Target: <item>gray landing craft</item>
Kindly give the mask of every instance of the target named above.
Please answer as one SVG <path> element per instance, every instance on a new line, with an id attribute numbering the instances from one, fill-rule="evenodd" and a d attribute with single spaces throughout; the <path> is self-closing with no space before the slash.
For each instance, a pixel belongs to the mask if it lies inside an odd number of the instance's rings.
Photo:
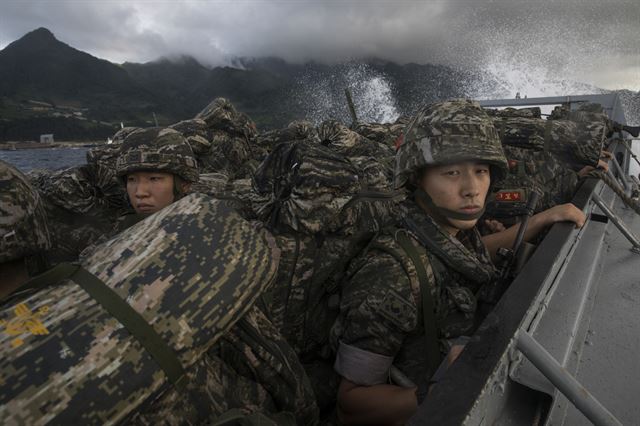
<path id="1" fill-rule="evenodd" d="M 448 371 L 411 420 L 409 424 L 466 425 L 582 425 L 592 423 L 599 425 L 638 424 L 640 420 L 640 282 L 640 216 L 627 206 L 602 180 L 587 178 L 573 197 L 573 203 L 584 211 L 589 221 L 579 230 L 567 223 L 557 223 L 550 231 L 501 299 L 493 312 L 489 314 L 460 357 Z M 569 103 L 574 110 L 583 102 L 601 103 L 610 118 L 624 125 L 626 121 L 617 94 L 597 95 L 481 101 L 483 107 L 550 105 Z M 625 145 L 629 145 L 630 135 L 621 132 L 618 136 L 626 139 L 609 147 L 615 156 L 608 164 L 621 188 L 628 195 L 635 177 L 627 176 L 632 155 Z"/>

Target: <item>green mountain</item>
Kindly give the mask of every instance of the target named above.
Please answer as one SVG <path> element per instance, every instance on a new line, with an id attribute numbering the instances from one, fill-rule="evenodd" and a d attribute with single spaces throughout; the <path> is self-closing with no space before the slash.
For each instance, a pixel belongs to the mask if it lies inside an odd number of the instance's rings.
<path id="1" fill-rule="evenodd" d="M 307 118 L 317 122 L 330 118 L 351 122 L 343 90 L 350 87 L 360 119 L 371 121 L 392 119 L 399 114 L 410 114 L 424 103 L 455 97 L 464 97 L 479 81 L 488 92 L 509 95 L 499 82 L 471 70 L 457 70 L 438 65 L 399 64 L 374 58 L 331 65 L 318 63 L 292 64 L 277 58 L 236 58 L 230 67 L 208 68 L 191 57 L 165 58 L 143 64 L 129 63 L 117 65 L 78 50 L 60 41 L 46 28 L 38 28 L 0 50 L 0 141 L 15 140 L 37 140 L 42 133 L 54 133 L 56 140 L 90 140 L 103 139 L 113 134 L 122 122 L 126 125 L 149 126 L 156 122 L 165 125 L 193 117 L 214 98 L 222 96 L 230 99 L 238 109 L 249 114 L 261 130 L 284 126 L 293 119 Z"/>

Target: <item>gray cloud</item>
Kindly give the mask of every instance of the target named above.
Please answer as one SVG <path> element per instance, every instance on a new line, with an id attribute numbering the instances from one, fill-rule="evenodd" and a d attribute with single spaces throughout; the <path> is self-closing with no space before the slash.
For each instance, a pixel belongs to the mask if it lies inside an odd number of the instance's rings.
<path id="1" fill-rule="evenodd" d="M 366 57 L 377 57 L 399 62 L 442 63 L 457 66 L 474 66 L 508 77 L 513 85 L 536 78 L 545 80 L 578 78 L 605 87 L 627 87 L 640 90 L 640 4 L 637 0 L 495 1 L 484 0 L 416 1 L 311 1 L 236 0 L 232 1 L 107 1 L 91 2 L 58 0 L 54 1 L 4 0 L 0 6 L 0 48 L 41 25 L 49 28 L 61 40 L 79 49 L 115 62 L 131 61 L 144 62 L 163 56 L 188 54 L 209 65 L 221 65 L 234 56 L 277 56 L 296 63 L 311 60 L 329 62 Z"/>

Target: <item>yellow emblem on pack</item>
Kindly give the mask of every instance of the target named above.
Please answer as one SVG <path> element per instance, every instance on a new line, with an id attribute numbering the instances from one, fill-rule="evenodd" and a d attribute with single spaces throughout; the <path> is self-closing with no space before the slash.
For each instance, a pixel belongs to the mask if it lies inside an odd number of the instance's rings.
<path id="1" fill-rule="evenodd" d="M 25 303 L 20 303 L 13 309 L 16 317 L 8 321 L 0 320 L 0 325 L 5 327 L 5 333 L 11 336 L 19 336 L 28 332 L 34 335 L 46 335 L 50 333 L 40 319 L 49 310 L 49 306 L 41 306 L 35 314 Z M 19 337 L 18 337 L 11 342 L 11 346 L 15 348 L 20 346 L 25 342 Z"/>

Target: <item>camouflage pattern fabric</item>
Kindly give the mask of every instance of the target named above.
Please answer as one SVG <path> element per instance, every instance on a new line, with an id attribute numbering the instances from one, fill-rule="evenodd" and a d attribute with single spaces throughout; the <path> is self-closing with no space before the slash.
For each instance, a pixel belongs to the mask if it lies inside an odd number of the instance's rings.
<path id="1" fill-rule="evenodd" d="M 486 217 L 500 220 L 506 227 L 516 223 L 519 216 L 525 215 L 526 202 L 533 191 L 537 192 L 540 196 L 539 200 L 534 212 L 537 213 L 559 204 L 570 202 L 577 188 L 579 182 L 577 173 L 574 172 L 556 158 L 545 153 L 505 146 L 505 154 L 510 164 L 509 175 L 497 185 L 492 186 L 491 193 L 487 198 Z"/>
<path id="2" fill-rule="evenodd" d="M 129 173 L 147 170 L 159 171 L 173 174 L 179 176 L 187 182 L 198 182 L 198 165 L 192 150 L 184 137 L 174 129 L 156 127 L 135 131 L 127 136 L 121 146 L 120 154 L 116 162 L 116 174 L 123 179 Z"/>
<path id="3" fill-rule="evenodd" d="M 73 213 L 83 214 L 88 212 L 95 208 L 104 209 L 113 209 L 121 206 L 122 202 L 115 203 L 103 193 L 101 187 L 96 185 L 94 178 L 92 167 L 84 165 L 55 171 L 37 171 L 30 174 L 30 178 L 40 193 L 56 206 L 62 207 Z"/>
<path id="4" fill-rule="evenodd" d="M 492 191 L 487 201 L 486 217 L 498 219 L 508 226 L 517 223 L 517 217 L 525 214 L 526 202 L 532 191 L 538 192 L 541 197 L 534 212 L 539 212 L 560 204 L 570 202 L 579 183 L 576 171 L 585 166 L 596 164 L 605 138 L 606 127 L 602 121 L 578 123 L 566 120 L 555 120 L 547 121 L 537 118 L 529 118 L 530 115 L 537 116 L 537 111 L 531 114 L 518 110 L 503 110 L 493 113 L 495 125 L 500 131 L 501 138 L 509 166 L 509 173 L 503 181 L 492 185 Z"/>
<path id="5" fill-rule="evenodd" d="M 225 201 L 244 218 L 248 220 L 256 219 L 256 214 L 253 209 L 253 200 L 257 198 L 253 190 L 251 180 L 247 179 L 241 179 L 231 180 L 225 175 L 221 173 L 205 173 L 200 175 L 200 180 L 191 186 L 190 192 L 207 194 L 217 199 Z"/>
<path id="6" fill-rule="evenodd" d="M 332 323 L 334 314 L 328 312 L 337 309 L 337 305 L 329 306 L 332 295 L 337 294 L 350 260 L 362 251 L 374 235 L 397 220 L 397 205 L 400 200 L 398 194 L 372 193 L 361 193 L 354 197 L 345 205 L 332 226 L 328 226 L 317 234 L 308 234 L 297 232 L 285 232 L 276 234 L 276 242 L 281 251 L 281 259 L 277 277 L 273 286 L 265 292 L 266 303 L 270 318 L 291 344 L 299 355 L 322 354 L 326 357 L 329 352 L 326 346 L 328 329 Z"/>
<path id="7" fill-rule="evenodd" d="M 114 145 L 118 145 L 122 143 L 126 138 L 128 135 L 138 130 L 143 129 L 139 127 L 123 127 L 115 133 L 112 139 L 112 144 Z"/>
<path id="8" fill-rule="evenodd" d="M 191 148 L 194 154 L 198 157 L 202 156 L 208 153 L 211 147 L 211 143 L 208 139 L 207 125 L 205 121 L 200 119 L 193 119 L 189 120 L 183 120 L 168 127 L 181 133 L 185 137 Z"/>
<path id="9" fill-rule="evenodd" d="M 381 161 L 369 156 L 362 156 L 358 157 L 350 157 L 349 160 L 359 171 L 361 176 L 366 183 L 367 189 L 381 191 L 391 191 L 393 188 L 392 177 L 393 179 L 393 167 L 390 161 Z"/>
<path id="10" fill-rule="evenodd" d="M 116 142 L 116 137 L 121 132 L 118 132 L 114 138 L 114 143 L 92 148 L 88 151 L 86 156 L 87 162 L 87 175 L 96 191 L 101 197 L 105 199 L 110 208 L 118 209 L 124 211 L 131 209 L 127 199 L 126 191 L 121 181 L 116 174 L 116 162 L 120 154 L 121 142 Z M 124 128 L 123 130 L 132 128 Z"/>
<path id="11" fill-rule="evenodd" d="M 395 149 L 395 143 L 402 134 L 407 123 L 399 123 L 397 122 L 392 124 L 386 123 L 359 123 L 355 129 L 356 132 L 368 139 L 385 145 Z"/>
<path id="12" fill-rule="evenodd" d="M 346 159 L 322 146 L 304 142 L 280 143 L 260 166 L 254 177 L 255 188 L 259 197 L 255 201 L 254 205 L 259 218 L 269 224 L 269 228 L 282 232 L 296 231 L 311 234 L 318 232 L 325 227 L 327 223 L 335 219 L 350 198 L 363 188 L 357 169 Z"/>
<path id="13" fill-rule="evenodd" d="M 106 195 L 96 181 L 92 172 L 96 169 L 87 165 L 53 172 L 47 171 L 42 171 L 31 174 L 30 178 L 41 196 L 51 237 L 51 247 L 45 256 L 51 264 L 76 260 L 82 251 L 90 245 L 95 243 L 104 233 L 110 233 L 120 216 L 129 212 L 131 208 L 125 207 L 125 197 L 121 183 L 116 181 L 119 191 Z M 117 193 L 119 202 L 113 202 Z"/>
<path id="14" fill-rule="evenodd" d="M 474 160 L 480 160 L 494 166 L 491 180 L 496 181 L 506 174 L 507 166 L 496 128 L 490 118 L 477 102 L 466 100 L 457 100 L 430 104 L 423 108 L 408 126 L 397 151 L 393 185 L 397 188 L 404 187 L 412 173 L 425 166 L 445 164 Z"/>
<path id="15" fill-rule="evenodd" d="M 252 315 L 245 316 L 231 331 L 224 336 L 217 348 L 214 348 L 227 363 L 238 373 L 247 377 L 252 377 L 264 387 L 268 395 L 274 400 L 276 409 L 271 412 L 288 411 L 294 413 L 298 424 L 315 424 L 318 415 L 314 395 L 307 377 L 295 353 L 261 311 L 255 309 Z M 246 398 L 246 394 L 240 390 L 234 390 L 237 399 Z"/>
<path id="16" fill-rule="evenodd" d="M 236 136 L 223 131 L 215 130 L 211 132 L 211 149 L 208 154 L 200 158 L 200 166 L 203 172 L 215 172 L 227 174 L 233 179 L 250 178 L 258 165 L 258 161 L 254 157 L 254 151 L 260 147 L 252 147 L 248 141 L 243 137 Z"/>
<path id="17" fill-rule="evenodd" d="M 216 98 L 199 113 L 194 118 L 204 120 L 207 126 L 210 131 L 215 130 L 223 131 L 233 136 L 238 136 L 242 137 L 248 142 L 253 142 L 256 138 L 258 133 L 255 123 L 245 114 L 237 111 L 231 102 L 224 98 Z M 209 139 L 213 138 L 210 135 Z"/>
<path id="18" fill-rule="evenodd" d="M 329 331 L 338 313 L 340 287 L 350 261 L 366 247 L 376 233 L 396 219 L 394 210 L 400 198 L 399 194 L 362 189 L 359 172 L 350 162 L 323 146 L 307 142 L 292 142 L 279 144 L 262 165 L 254 179 L 258 192 L 254 204 L 258 215 L 276 235 L 276 242 L 282 254 L 275 283 L 262 295 L 264 310 L 298 355 L 313 378 L 312 385 L 324 416 L 334 408 L 338 380 L 330 369 L 332 352 L 329 346 Z"/>
<path id="19" fill-rule="evenodd" d="M 302 354 L 306 348 L 304 338 L 306 315 L 308 309 L 307 300 L 310 284 L 319 250 L 315 239 L 311 236 L 300 234 L 284 234 L 274 236 L 281 253 L 277 276 L 273 286 L 267 289 L 262 296 L 265 311 L 270 320 L 286 339 L 298 355 Z"/>
<path id="20" fill-rule="evenodd" d="M 600 157 L 600 153 L 606 138 L 606 126 L 600 122 L 577 123 L 569 120 L 546 120 L 520 117 L 512 118 L 499 118 L 494 122 L 500 133 L 503 145 L 539 150 L 545 150 L 559 159 L 576 171 L 585 166 L 596 166 Z"/>
<path id="21" fill-rule="evenodd" d="M 394 156 L 394 152 L 391 147 L 368 139 L 339 122 L 334 120 L 330 120 L 322 123 L 318 128 L 318 133 L 321 143 L 326 146 L 347 157 L 369 156 L 378 159 L 389 158 Z"/>
<path id="22" fill-rule="evenodd" d="M 415 383 L 422 383 L 428 380 L 427 374 L 426 343 L 422 320 L 420 286 L 414 264 L 399 245 L 391 234 L 384 233 L 375 239 L 368 251 L 351 263 L 348 273 L 350 279 L 343 285 L 339 316 L 331 332 L 332 346 L 339 352 L 343 343 L 371 353 L 385 356 Z M 410 218 L 435 241 L 441 254 L 437 255 L 425 249 L 411 233 L 405 229 L 417 249 L 428 276 L 429 288 L 434 301 L 440 336 L 440 349 L 442 356 L 449 350 L 450 340 L 462 335 L 470 335 L 477 325 L 477 301 L 483 286 L 489 285 L 495 277 L 495 271 L 476 229 L 459 234 L 463 241 L 453 238 L 418 207 L 414 201 L 409 200 L 403 203 L 404 215 Z M 387 375 L 384 379 L 371 377 L 369 383 L 360 383 L 354 377 L 359 376 L 337 364 L 337 372 L 344 377 L 357 383 L 368 385 L 387 382 Z M 375 247 L 385 247 L 399 254 L 402 261 L 383 250 Z M 369 374 L 365 367 L 361 374 Z M 362 365 L 367 364 L 363 354 Z"/>
<path id="23" fill-rule="evenodd" d="M 294 140 L 304 140 L 319 141 L 319 138 L 316 126 L 310 121 L 306 120 L 294 120 L 288 124 L 287 128 L 294 130 L 297 136 Z"/>
<path id="24" fill-rule="evenodd" d="M 282 254 L 275 283 L 262 295 L 262 305 L 269 318 L 291 346 L 304 365 L 323 417 L 327 416 L 335 406 L 335 398 L 339 381 L 331 367 L 333 352 L 329 344 L 329 332 L 338 314 L 340 288 L 350 261 L 365 248 L 374 234 L 361 233 L 354 235 L 330 235 L 323 238 L 301 234 L 282 234 L 275 237 Z"/>
<path id="25" fill-rule="evenodd" d="M 101 280 L 143 317 L 175 353 L 186 371 L 248 310 L 261 291 L 272 283 L 276 273 L 278 251 L 271 237 L 242 219 L 226 206 L 203 195 L 192 194 L 152 215 L 96 249 L 83 263 L 84 268 Z M 3 332 L 0 336 L 0 382 L 13 385 L 0 387 L 0 423 L 44 424 L 48 421 L 69 424 L 93 424 L 119 421 L 136 409 L 141 403 L 166 391 L 170 386 L 164 373 L 150 355 L 126 329 L 72 280 L 68 279 L 53 287 L 18 295 L 4 302 L 0 309 Z"/>
<path id="26" fill-rule="evenodd" d="M 222 173 L 200 173 L 198 182 L 193 183 L 190 188 L 190 192 L 197 193 L 202 193 L 214 196 L 215 194 L 224 192 L 229 181 L 229 177 Z"/>
<path id="27" fill-rule="evenodd" d="M 501 110 L 493 109 L 485 109 L 488 115 L 492 117 L 505 118 L 535 118 L 542 119 L 541 110 L 539 107 L 519 108 L 518 109 L 509 107 Z"/>
<path id="28" fill-rule="evenodd" d="M 306 140 L 312 143 L 319 143 L 320 141 L 317 130 L 311 122 L 304 120 L 298 120 L 290 123 L 286 128 L 267 131 L 260 134 L 257 139 L 256 144 L 264 148 L 269 152 L 273 150 L 277 145 L 284 142 L 299 141 L 304 141 Z"/>
<path id="29" fill-rule="evenodd" d="M 31 185 L 24 174 L 0 159 L 0 263 L 11 261 L 23 257 L 34 255 L 49 248 L 51 243 L 42 201 L 38 193 Z"/>
<path id="30" fill-rule="evenodd" d="M 313 425 L 317 423 L 318 413 L 311 387 L 304 370 L 294 352 L 260 310 L 254 306 L 226 333 L 205 354 L 189 371 L 189 384 L 185 393 L 171 388 L 152 402 L 148 408 L 138 411 L 125 423 L 151 425 L 161 424 L 196 425 L 213 422 L 219 416 L 233 409 L 239 409 L 242 414 L 262 413 L 274 420 L 274 424 L 281 424 L 282 412 L 288 412 L 297 424 Z"/>

